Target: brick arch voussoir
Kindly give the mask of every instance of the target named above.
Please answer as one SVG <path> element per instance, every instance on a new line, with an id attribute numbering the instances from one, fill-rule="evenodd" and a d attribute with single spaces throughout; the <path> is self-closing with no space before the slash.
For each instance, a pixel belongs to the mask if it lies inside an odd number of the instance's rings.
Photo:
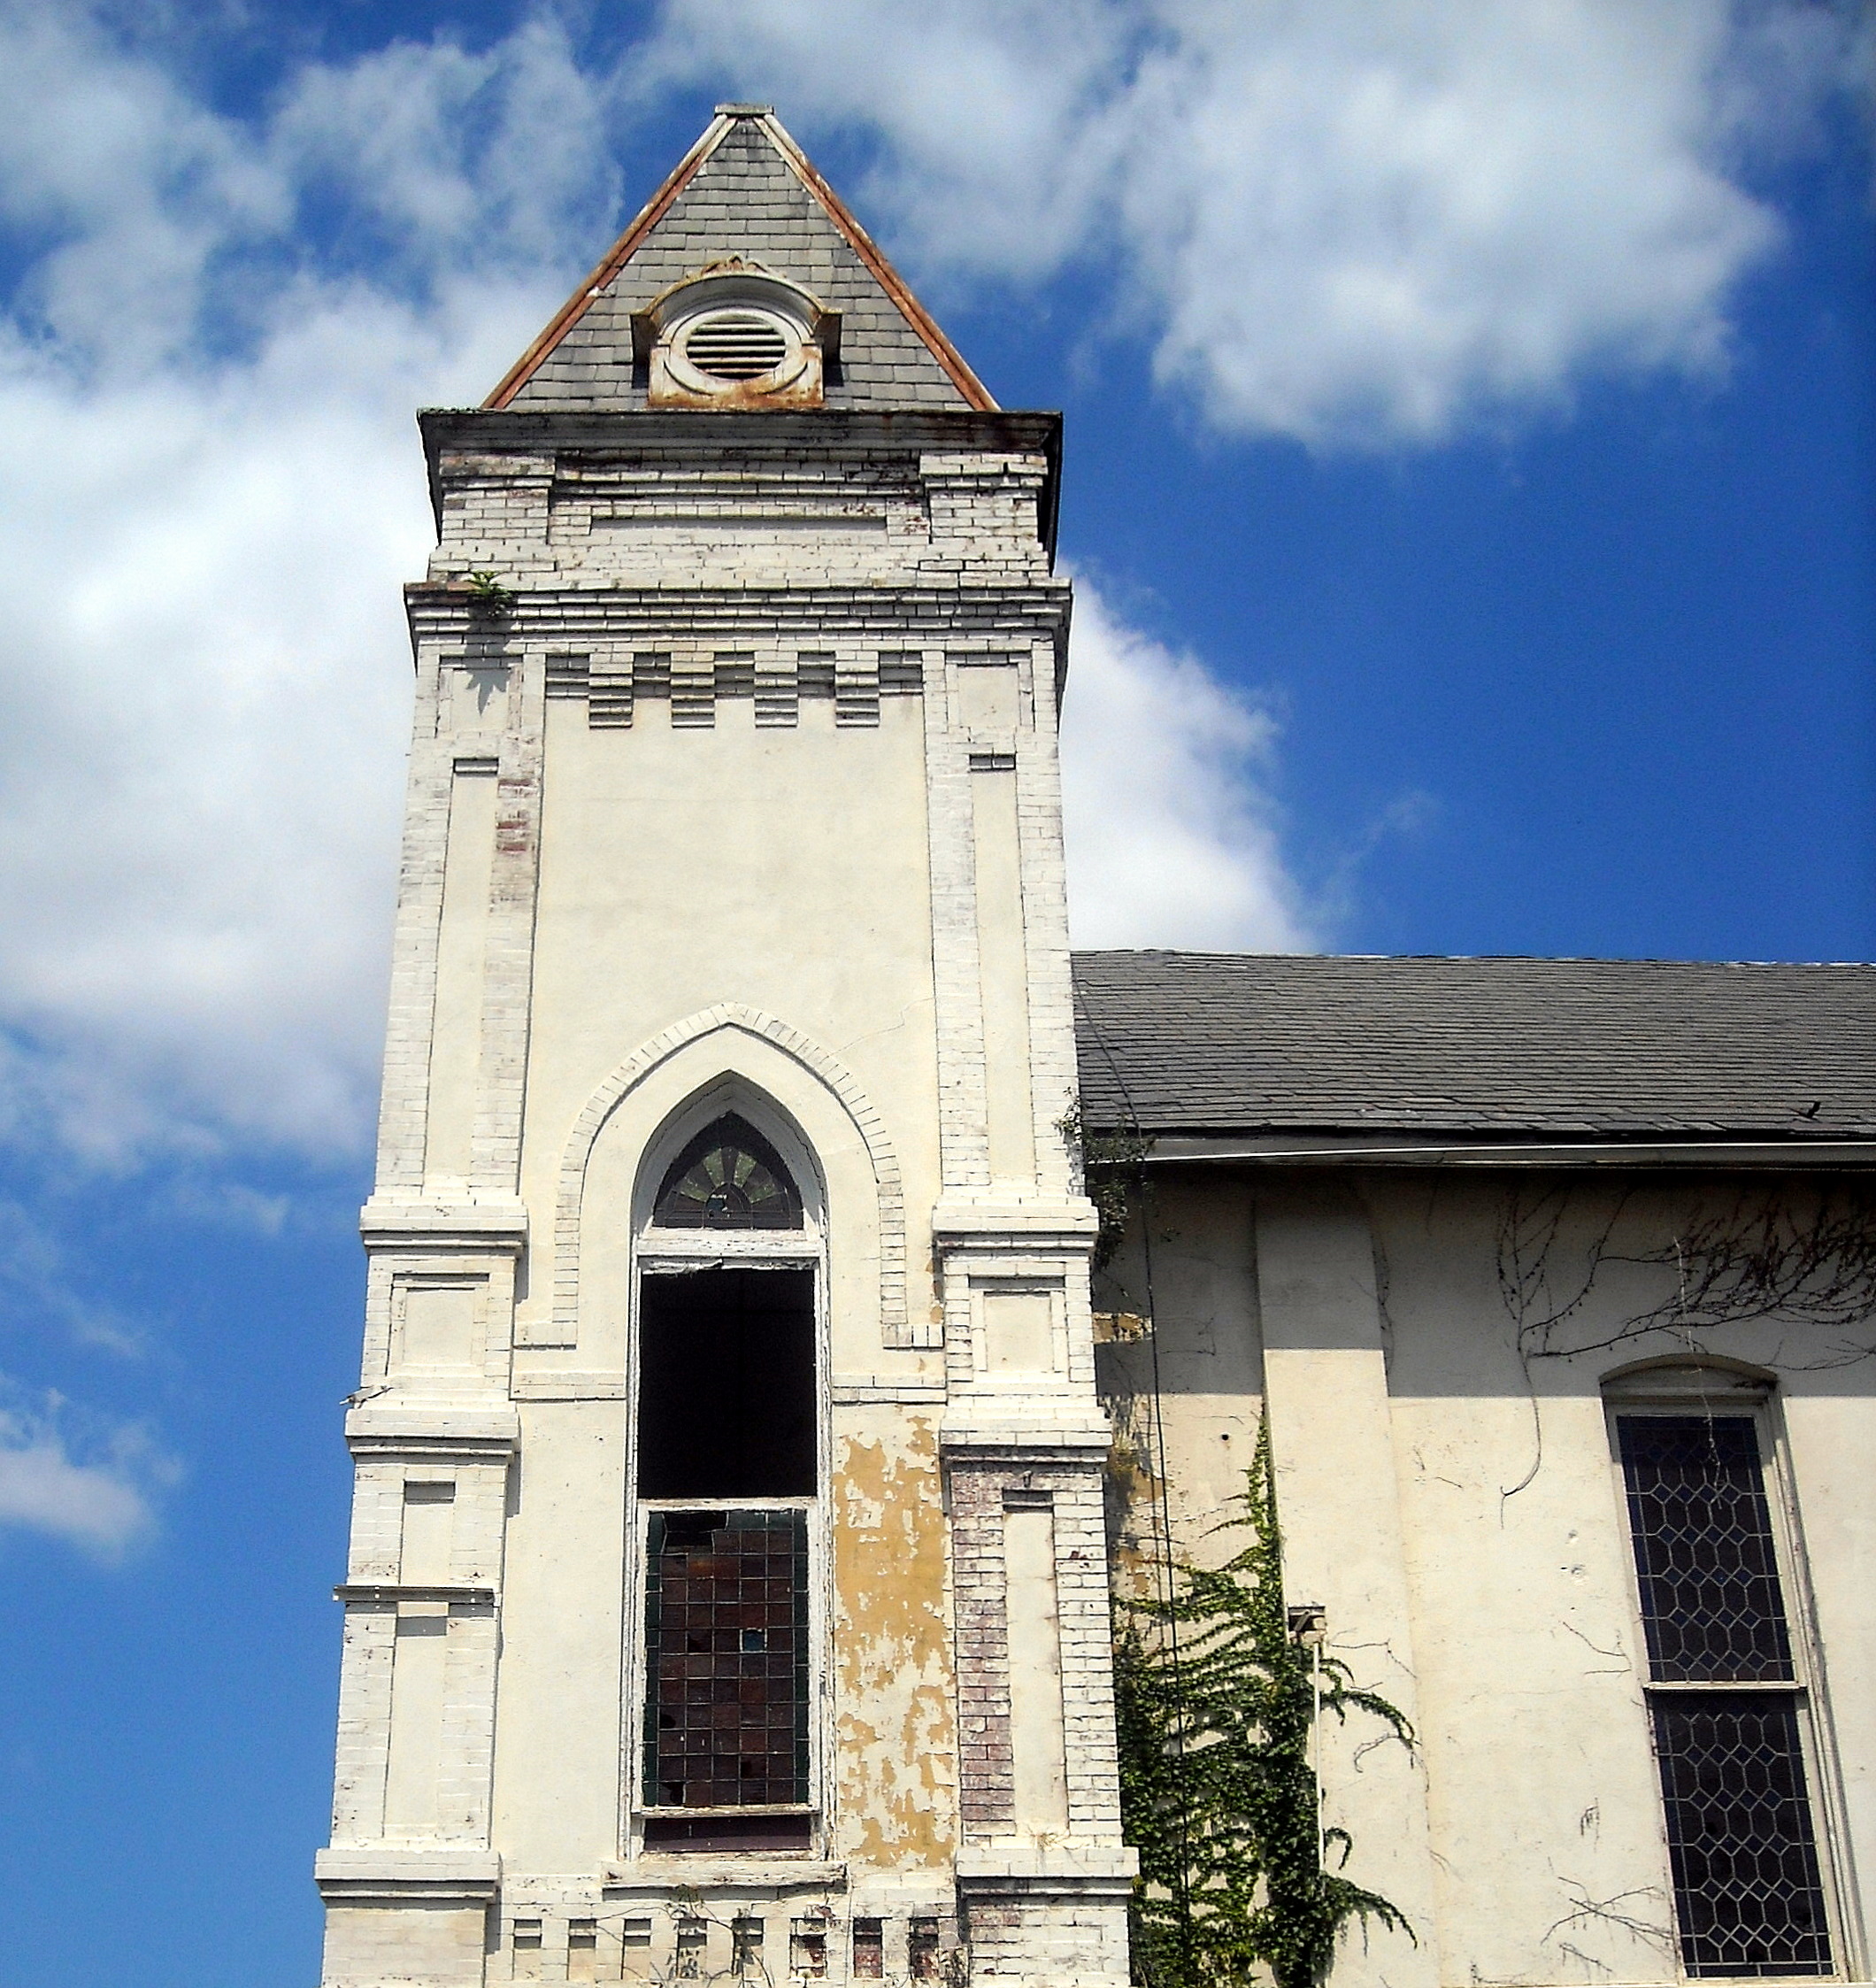
<path id="1" fill-rule="evenodd" d="M 612 1113 L 650 1075 L 676 1054 L 711 1034 L 733 1029 L 782 1050 L 836 1098 L 862 1138 L 871 1160 L 878 1198 L 882 1336 L 887 1345 L 908 1345 L 904 1198 L 899 1165 L 880 1114 L 856 1078 L 827 1051 L 780 1019 L 736 1003 L 725 1003 L 700 1012 L 661 1031 L 625 1059 L 599 1086 L 576 1119 L 562 1158 L 555 1227 L 554 1308 L 557 1324 L 572 1345 L 577 1323 L 580 1219 L 586 1173 L 597 1137 Z"/>

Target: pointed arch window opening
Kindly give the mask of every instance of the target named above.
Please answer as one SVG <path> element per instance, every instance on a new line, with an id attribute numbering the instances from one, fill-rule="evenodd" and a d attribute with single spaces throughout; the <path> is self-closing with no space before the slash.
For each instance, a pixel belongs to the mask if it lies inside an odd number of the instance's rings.
<path id="1" fill-rule="evenodd" d="M 694 1136 L 667 1168 L 654 1203 L 650 1224 L 656 1229 L 697 1231 L 801 1231 L 806 1227 L 802 1197 L 788 1169 L 771 1143 L 740 1114 L 727 1112 Z"/>
<path id="2" fill-rule="evenodd" d="M 636 1512 L 634 1782 L 628 1799 L 639 1842 L 647 1853 L 806 1852 L 818 1838 L 820 1733 L 812 1714 L 827 1628 L 815 1593 L 827 1548 L 820 1487 L 825 1466 L 825 1229 L 817 1167 L 790 1127 L 769 1137 L 717 1089 L 714 1112 L 662 1167 L 655 1147 L 649 1177 L 657 1182 L 636 1241 L 631 1493 Z"/>

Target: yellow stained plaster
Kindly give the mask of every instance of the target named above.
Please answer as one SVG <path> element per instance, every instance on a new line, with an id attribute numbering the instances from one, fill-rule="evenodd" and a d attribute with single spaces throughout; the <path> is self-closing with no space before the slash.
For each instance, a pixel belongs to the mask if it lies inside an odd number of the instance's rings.
<path id="1" fill-rule="evenodd" d="M 896 1439 L 842 1437 L 834 1476 L 838 1757 L 843 1832 L 853 1860 L 884 1867 L 943 1864 L 954 1848 L 955 1737 L 945 1604 L 945 1541 L 935 1429 L 925 1417 L 909 1417 Z"/>

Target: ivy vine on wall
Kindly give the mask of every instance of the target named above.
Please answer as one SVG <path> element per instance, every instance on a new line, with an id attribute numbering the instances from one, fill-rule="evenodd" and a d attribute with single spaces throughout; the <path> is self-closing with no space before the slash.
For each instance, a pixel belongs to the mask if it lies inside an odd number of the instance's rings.
<path id="1" fill-rule="evenodd" d="M 1141 1988 L 1234 1988 L 1273 1976 L 1277 1988 L 1311 1988 L 1324 1977 L 1341 1928 L 1354 1919 L 1413 1934 L 1404 1916 L 1387 1899 L 1340 1874 L 1353 1844 L 1346 1830 L 1321 1828 L 1319 1784 L 1311 1757 L 1312 1728 L 1323 1714 L 1373 1715 L 1409 1748 L 1414 1738 L 1403 1714 L 1376 1693 L 1359 1688 L 1341 1660 L 1303 1646 L 1291 1632 L 1285 1602 L 1268 1417 L 1264 1419 L 1234 1529 L 1248 1530 L 1249 1542 L 1222 1567 L 1207 1570 L 1180 1557 L 1165 1565 L 1157 1597 L 1116 1596 L 1116 1697 L 1124 1831 L 1142 1860 L 1132 1907 L 1133 1976 Z"/>

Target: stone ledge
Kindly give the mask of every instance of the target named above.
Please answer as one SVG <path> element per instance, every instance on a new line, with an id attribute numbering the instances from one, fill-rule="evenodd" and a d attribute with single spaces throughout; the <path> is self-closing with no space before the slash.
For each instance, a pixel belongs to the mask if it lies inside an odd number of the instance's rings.
<path id="1" fill-rule="evenodd" d="M 985 1456 L 1016 1455 L 1033 1461 L 1038 1454 L 1054 1453 L 1079 1462 L 1094 1456 L 1104 1456 L 1112 1445 L 1112 1429 L 1104 1420 L 1023 1418 L 1007 1414 L 963 1414 L 953 1410 L 940 1427 L 940 1448 L 950 1457 L 964 1452 Z"/>
<path id="2" fill-rule="evenodd" d="M 518 1368 L 511 1376 L 510 1391 L 515 1400 L 533 1402 L 619 1401 L 626 1399 L 626 1381 L 623 1373 L 550 1368 L 530 1371 Z"/>
<path id="3" fill-rule="evenodd" d="M 982 1247 L 1008 1240 L 1031 1245 L 1042 1237 L 1057 1237 L 1083 1249 L 1091 1244 L 1098 1230 L 1098 1215 L 1091 1201 L 1080 1198 L 1070 1200 L 942 1200 L 933 1208 L 932 1223 L 934 1237 L 942 1246 L 955 1237 L 960 1244 Z"/>
<path id="4" fill-rule="evenodd" d="M 327 1903 L 384 1904 L 450 1902 L 485 1904 L 497 1894 L 501 1878 L 501 1857 L 496 1851 L 474 1845 L 442 1844 L 434 1845 L 350 1845 L 327 1847 L 315 1853 L 315 1883 Z"/>
<path id="5" fill-rule="evenodd" d="M 700 1855 L 648 1857 L 605 1868 L 601 1880 L 605 1889 L 660 1892 L 686 1888 L 699 1891 L 845 1891 L 848 1869 L 844 1862 L 779 1857 L 754 1853 L 727 1858 Z"/>
<path id="6" fill-rule="evenodd" d="M 527 1240 L 528 1219 L 526 1206 L 516 1197 L 505 1197 L 462 1200 L 386 1200 L 374 1195 L 360 1211 L 360 1231 L 367 1249 L 379 1250 L 403 1247 L 434 1247 L 442 1243 L 500 1252 L 519 1252 Z"/>
<path id="7" fill-rule="evenodd" d="M 352 1407 L 345 1417 L 345 1438 L 353 1453 L 452 1452 L 487 1459 L 491 1452 L 503 1455 L 519 1447 L 519 1420 L 514 1406 L 506 1400 L 495 1404 L 384 1401 L 381 1399 Z"/>
<path id="8" fill-rule="evenodd" d="M 877 1403 L 938 1404 L 948 1399 L 948 1383 L 943 1377 L 898 1378 L 875 1375 L 834 1375 L 830 1384 L 831 1401 L 837 1406 Z"/>
<path id="9" fill-rule="evenodd" d="M 1059 1840 L 1043 1845 L 1026 1838 L 969 1845 L 959 1850 L 955 1863 L 959 1884 L 987 1888 L 1008 1886 L 1027 1890 L 1129 1888 L 1139 1867 L 1138 1851 L 1126 1845 L 1080 1845 Z"/>
<path id="10" fill-rule="evenodd" d="M 459 1602 L 492 1607 L 497 1599 L 494 1586 L 487 1583 L 416 1583 L 362 1582 L 341 1583 L 334 1588 L 334 1599 L 342 1602 L 394 1603 L 402 1601 Z"/>

